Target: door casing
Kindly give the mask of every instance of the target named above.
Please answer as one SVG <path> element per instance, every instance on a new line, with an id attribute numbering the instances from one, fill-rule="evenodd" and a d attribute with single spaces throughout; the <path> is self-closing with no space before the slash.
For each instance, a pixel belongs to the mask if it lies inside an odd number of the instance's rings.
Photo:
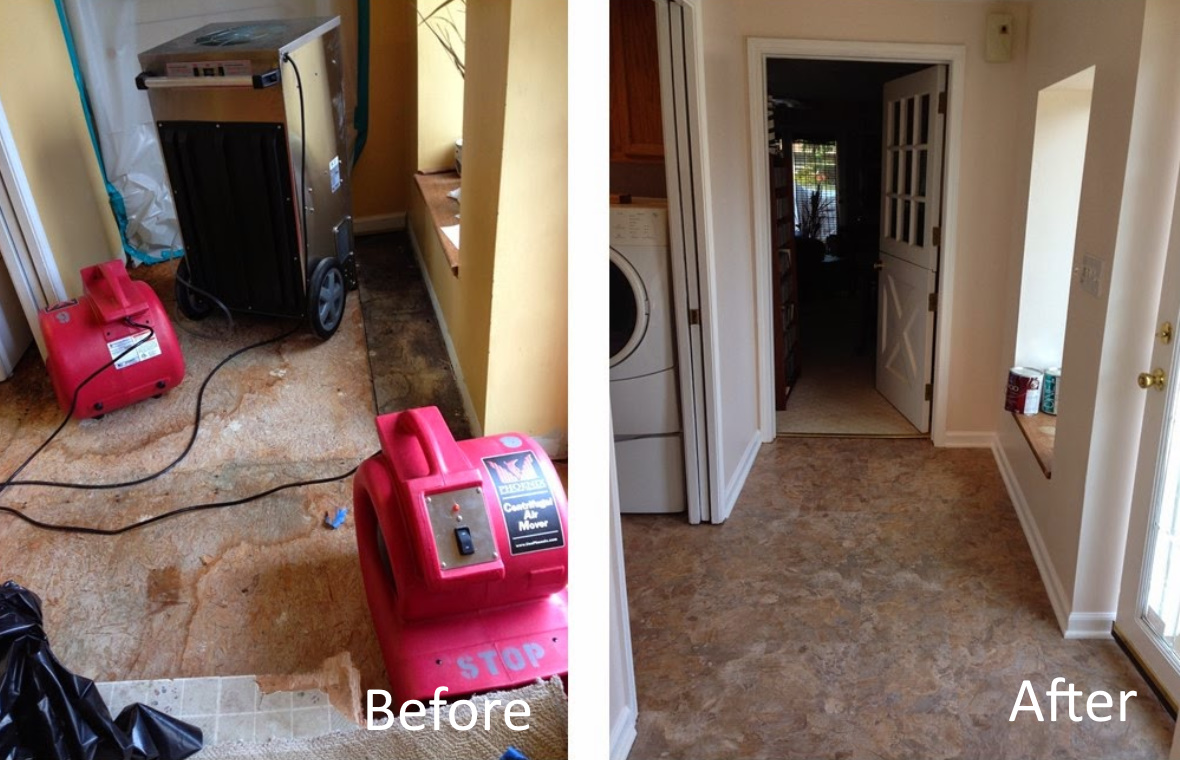
<path id="1" fill-rule="evenodd" d="M 797 58 L 817 60 L 938 64 L 948 65 L 948 88 L 942 209 L 942 244 L 938 277 L 939 306 L 935 342 L 931 436 L 935 446 L 947 444 L 947 409 L 953 312 L 953 285 L 957 251 L 958 199 L 965 79 L 966 45 L 808 40 L 777 38 L 749 38 L 747 45 L 753 199 L 768 198 L 770 181 L 763 156 L 769 138 L 765 113 L 766 65 L 771 58 Z M 772 263 L 766 255 L 758 255 L 755 267 L 759 418 L 763 442 L 773 442 L 776 431 L 774 392 Z M 754 251 L 765 252 L 771 247 L 769 209 L 754 201 Z"/>

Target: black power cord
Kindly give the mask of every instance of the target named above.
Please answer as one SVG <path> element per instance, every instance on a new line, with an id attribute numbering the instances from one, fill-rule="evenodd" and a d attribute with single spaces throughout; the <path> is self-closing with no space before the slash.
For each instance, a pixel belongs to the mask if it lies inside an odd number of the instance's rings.
<path id="1" fill-rule="evenodd" d="M 307 206 L 306 189 L 307 185 L 306 152 L 306 127 L 304 93 L 302 86 L 301 76 L 298 66 L 289 53 L 284 53 L 282 60 L 290 65 L 295 73 L 297 90 L 299 97 L 300 121 L 300 185 L 301 233 L 304 251 L 304 266 L 309 265 L 310 251 L 310 244 L 308 239 L 307 220 Z"/>
<path id="2" fill-rule="evenodd" d="M 148 330 L 148 335 L 135 343 L 97 369 L 84 379 L 74 390 L 69 407 L 62 421 L 46 440 L 41 443 L 0 485 L 0 493 L 10 486 L 21 484 L 14 479 L 60 434 L 76 410 L 78 398 L 82 389 L 104 371 L 118 362 L 154 337 L 156 331 L 151 326 L 138 323 L 128 317 L 123 320 L 126 325 Z"/>
<path id="3" fill-rule="evenodd" d="M 198 396 L 193 433 L 181 454 L 164 468 L 153 474 L 122 483 L 100 484 L 85 484 L 50 481 L 18 481 L 14 478 L 56 438 L 72 416 L 81 390 L 101 373 L 154 337 L 153 328 L 126 319 L 128 325 L 149 330 L 148 335 L 96 370 L 79 384 L 74 393 L 70 408 L 63 420 L 48 438 L 0 485 L 0 492 L 9 487 L 28 486 L 52 487 L 87 490 L 101 490 L 134 486 L 156 479 L 172 469 L 189 454 L 196 439 L 202 414 L 202 399 L 207 386 L 215 374 L 232 359 L 252 349 L 283 340 L 299 329 L 298 325 L 291 330 L 237 350 L 225 358 L 211 371 L 202 384 Z M 36 528 L 53 532 L 106 536 L 116 536 L 182 515 L 243 505 L 289 489 L 336 482 L 352 476 L 359 469 L 359 463 L 346 472 L 338 475 L 285 483 L 251 495 L 230 500 L 191 505 L 171 510 L 137 522 L 110 529 L 62 523 L 45 522 L 29 516 L 23 511 L 7 505 L 0 505 L 0 514 L 8 514 Z"/>
<path id="4" fill-rule="evenodd" d="M 78 395 L 82 388 L 104 370 L 113 365 L 119 359 L 114 359 L 98 369 L 79 385 L 74 394 L 74 402 L 60 425 L 0 486 L 0 493 L 11 487 L 49 487 L 82 490 L 102 490 L 132 487 L 154 480 L 175 468 L 191 451 L 198 435 L 203 414 L 203 398 L 210 381 L 223 367 L 235 358 L 251 350 L 282 341 L 300 329 L 298 323 L 294 328 L 276 336 L 248 345 L 233 352 L 218 363 L 202 382 L 198 393 L 192 432 L 187 443 L 179 455 L 159 471 L 131 480 L 112 483 L 83 483 L 37 480 L 15 480 L 16 476 L 46 447 L 56 438 L 73 414 Z M 138 343 L 117 358 L 121 358 L 136 347 Z M 150 335 L 142 342 L 152 339 Z M 143 326 L 128 322 L 134 326 Z"/>
<path id="5" fill-rule="evenodd" d="M 174 468 L 190 453 L 199 432 L 204 392 L 215 374 L 232 359 L 250 350 L 283 340 L 296 332 L 299 325 L 280 335 L 247 346 L 232 353 L 220 362 L 206 377 L 199 390 L 192 434 L 183 450 L 173 461 L 157 472 L 129 481 L 105 484 L 86 484 L 66 482 L 30 480 L 18 481 L 15 477 L 55 439 L 68 422 L 74 411 L 78 395 L 85 385 L 136 348 L 154 336 L 154 329 L 127 320 L 128 324 L 152 330 L 149 335 L 87 377 L 75 390 L 70 409 L 59 426 L 0 486 L 0 493 L 11 487 L 52 487 L 83 490 L 100 490 L 132 487 L 157 479 Z M 0 514 L 9 514 L 37 528 L 50 531 L 105 536 L 120 535 L 158 522 L 185 514 L 208 510 L 226 508 L 248 503 L 288 489 L 338 481 L 354 475 L 360 463 L 345 473 L 335 476 L 288 483 L 239 499 L 186 506 L 114 529 L 106 529 L 75 525 L 50 523 L 38 520 L 13 507 L 0 505 Z M 295 74 L 300 106 L 300 182 L 301 230 L 305 260 L 309 257 L 310 247 L 307 233 L 305 104 L 301 76 L 298 66 L 289 54 L 284 54 L 283 61 L 290 64 Z M 196 288 L 177 273 L 177 277 L 187 287 L 211 299 L 228 316 L 232 332 L 233 319 L 225 305 L 210 293 Z"/>
<path id="6" fill-rule="evenodd" d="M 352 476 L 360 467 L 360 462 L 347 472 L 339 475 L 286 483 L 249 496 L 231 500 L 193 505 L 175 509 L 146 519 L 119 527 L 109 529 L 75 525 L 44 522 L 31 517 L 20 510 L 0 504 L 0 514 L 9 514 L 32 526 L 46 531 L 87 535 L 110 536 L 120 535 L 169 519 L 186 514 L 209 510 L 222 509 L 252 502 L 285 490 L 301 487 L 335 482 Z"/>
<path id="7" fill-rule="evenodd" d="M 228 334 L 233 335 L 235 323 L 231 312 L 227 306 L 219 299 L 207 291 L 193 285 L 190 281 L 180 274 L 180 266 L 178 265 L 174 272 L 175 279 L 180 282 L 191 291 L 204 296 L 215 304 L 224 314 L 228 322 Z"/>

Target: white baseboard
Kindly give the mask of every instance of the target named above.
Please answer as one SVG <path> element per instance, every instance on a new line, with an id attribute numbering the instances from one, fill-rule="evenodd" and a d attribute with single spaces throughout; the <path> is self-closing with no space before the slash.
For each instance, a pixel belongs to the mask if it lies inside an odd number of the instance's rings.
<path id="1" fill-rule="evenodd" d="M 991 448 L 995 445 L 996 437 L 995 432 L 981 431 L 946 431 L 941 446 L 948 448 Z"/>
<path id="2" fill-rule="evenodd" d="M 758 451 L 762 444 L 761 431 L 755 431 L 740 460 L 734 476 L 726 486 L 722 495 L 722 519 L 727 518 L 740 495 L 757 455 Z"/>
<path id="3" fill-rule="evenodd" d="M 412 227 L 407 227 L 411 246 L 427 287 L 430 299 L 439 324 L 450 361 L 457 383 L 471 431 L 473 437 L 482 437 L 483 433 L 481 424 L 470 396 L 446 321 L 431 280 L 420 248 Z"/>
<path id="4" fill-rule="evenodd" d="M 354 218 L 353 226 L 354 235 L 364 235 L 395 231 L 406 229 L 406 212 L 401 212 Z"/>
<path id="5" fill-rule="evenodd" d="M 610 760 L 626 760 L 637 736 L 636 723 L 636 716 L 629 704 L 615 720 L 611 733 L 610 746 Z"/>
<path id="6" fill-rule="evenodd" d="M 1111 612 L 1074 612 L 1069 615 L 1068 625 L 1063 636 L 1067 639 L 1112 639 L 1112 628 L 1115 618 L 1115 612 Z"/>
<path id="7" fill-rule="evenodd" d="M 994 437 L 992 451 L 1029 545 L 1061 630 L 1068 637 L 1070 629 L 1070 601 L 1055 570 L 1041 535 L 1018 483 L 1013 469 L 998 438 Z"/>

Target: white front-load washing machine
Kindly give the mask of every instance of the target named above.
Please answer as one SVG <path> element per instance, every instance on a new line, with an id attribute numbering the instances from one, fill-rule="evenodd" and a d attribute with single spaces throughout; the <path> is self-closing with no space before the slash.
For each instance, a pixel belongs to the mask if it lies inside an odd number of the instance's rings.
<path id="1" fill-rule="evenodd" d="M 648 203 L 610 206 L 610 387 L 620 505 L 623 513 L 672 513 L 686 510 L 685 471 L 675 344 L 666 204 Z"/>

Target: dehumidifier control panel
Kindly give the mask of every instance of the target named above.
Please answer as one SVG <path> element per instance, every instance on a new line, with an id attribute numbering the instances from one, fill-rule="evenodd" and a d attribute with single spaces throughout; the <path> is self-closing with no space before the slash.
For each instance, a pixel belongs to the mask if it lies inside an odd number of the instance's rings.
<path id="1" fill-rule="evenodd" d="M 482 488 L 475 487 L 431 494 L 425 497 L 426 506 L 432 528 L 434 540 L 442 571 L 494 561 L 497 557 L 497 547 L 489 518 Z"/>

